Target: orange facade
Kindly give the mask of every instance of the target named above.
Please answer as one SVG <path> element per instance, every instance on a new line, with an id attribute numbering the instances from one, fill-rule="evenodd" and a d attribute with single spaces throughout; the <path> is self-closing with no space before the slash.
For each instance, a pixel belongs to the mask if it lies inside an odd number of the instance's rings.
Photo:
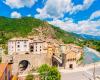
<path id="1" fill-rule="evenodd" d="M 11 71 L 12 73 L 11 64 L 6 64 L 2 63 L 1 65 L 0 63 L 0 80 L 11 80 L 11 75 L 12 77 Z"/>

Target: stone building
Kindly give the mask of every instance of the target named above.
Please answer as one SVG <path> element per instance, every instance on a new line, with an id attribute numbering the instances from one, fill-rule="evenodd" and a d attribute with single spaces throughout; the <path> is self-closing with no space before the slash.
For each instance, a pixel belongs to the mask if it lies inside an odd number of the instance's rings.
<path id="1" fill-rule="evenodd" d="M 2 62 L 4 63 L 8 63 L 12 64 L 13 75 L 14 74 L 18 73 L 20 74 L 27 73 L 37 68 L 41 65 L 44 64 L 55 65 L 59 66 L 64 67 L 67 69 L 71 68 L 71 69 L 76 67 L 78 66 L 77 62 L 82 54 L 82 48 L 73 44 L 66 44 L 68 45 L 61 43 L 55 39 L 50 38 L 46 38 L 39 36 L 28 36 L 27 38 L 23 38 L 21 37 L 17 38 L 13 38 L 8 41 L 8 55 L 3 55 L 2 58 Z"/>
<path id="2" fill-rule="evenodd" d="M 44 53 L 44 49 L 45 45 L 44 46 L 45 43 L 46 42 L 40 39 L 36 36 L 32 37 L 34 38 L 13 38 L 8 41 L 8 54 L 12 55 L 13 54 L 23 54 L 28 53 L 37 54 Z"/>
<path id="3" fill-rule="evenodd" d="M 22 54 L 26 52 L 29 52 L 29 39 L 20 37 L 21 38 L 13 38 L 8 41 L 8 54 L 12 55 L 13 54 L 18 54 L 18 53 Z"/>
<path id="4" fill-rule="evenodd" d="M 34 68 L 34 69 L 39 67 L 39 66 L 43 64 L 47 64 L 51 65 L 52 64 L 51 61 L 52 56 L 55 51 L 54 50 L 54 45 L 49 42 L 48 41 L 43 39 L 38 36 L 32 36 L 34 37 L 22 38 L 18 37 L 20 38 L 13 38 L 8 41 L 8 55 L 3 55 L 2 57 L 2 61 L 3 63 L 7 62 L 8 63 L 12 63 L 12 67 L 13 71 L 14 74 L 19 73 L 19 74 L 26 73 L 30 71 Z"/>
<path id="5" fill-rule="evenodd" d="M 66 47 L 66 57 L 65 68 L 67 69 L 71 69 L 75 68 L 79 65 L 78 61 L 81 57 L 83 53 L 83 49 L 80 47 L 74 44 L 67 44 Z"/>

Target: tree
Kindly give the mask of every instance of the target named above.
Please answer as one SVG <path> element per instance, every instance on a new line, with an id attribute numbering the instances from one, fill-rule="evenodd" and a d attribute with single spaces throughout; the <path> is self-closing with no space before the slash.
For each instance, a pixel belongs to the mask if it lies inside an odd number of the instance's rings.
<path id="1" fill-rule="evenodd" d="M 59 71 L 58 71 L 56 67 L 51 67 L 46 64 L 45 64 L 41 66 L 40 66 L 38 70 L 38 71 L 40 74 L 42 80 L 61 80 L 61 76 Z"/>
<path id="2" fill-rule="evenodd" d="M 25 80 L 34 80 L 34 78 L 32 74 L 28 74 L 30 75 L 27 75 Z"/>
<path id="3" fill-rule="evenodd" d="M 51 68 L 48 74 L 47 80 L 61 80 L 61 76 L 59 71 L 58 71 L 56 67 L 51 67 Z"/>
<path id="4" fill-rule="evenodd" d="M 45 80 L 47 74 L 50 69 L 50 68 L 47 64 L 43 64 L 45 65 L 40 66 L 38 70 L 38 72 L 39 72 L 42 79 L 43 80 Z"/>

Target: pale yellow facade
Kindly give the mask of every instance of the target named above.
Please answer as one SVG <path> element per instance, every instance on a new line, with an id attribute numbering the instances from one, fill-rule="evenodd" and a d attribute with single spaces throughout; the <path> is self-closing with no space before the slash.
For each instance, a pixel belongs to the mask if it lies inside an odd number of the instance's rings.
<path id="1" fill-rule="evenodd" d="M 77 67 L 78 65 L 78 61 L 82 55 L 83 53 L 83 49 L 80 47 L 74 44 L 67 44 L 66 47 L 66 59 L 65 68 L 68 69 L 72 69 Z"/>

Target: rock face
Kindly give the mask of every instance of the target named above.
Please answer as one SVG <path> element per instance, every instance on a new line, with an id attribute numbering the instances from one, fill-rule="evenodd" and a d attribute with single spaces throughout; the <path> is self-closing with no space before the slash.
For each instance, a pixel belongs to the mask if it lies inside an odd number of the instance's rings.
<path id="1" fill-rule="evenodd" d="M 50 64 L 50 62 L 48 61 L 50 61 L 46 54 L 20 54 L 16 55 L 12 55 L 12 57 L 10 56 L 3 56 L 2 60 L 3 58 L 2 62 L 4 63 L 8 62 L 9 64 L 12 59 L 12 65 L 13 69 L 12 67 L 13 74 L 19 73 L 20 74 L 27 73 L 31 71 L 31 70 L 39 67 L 40 65 L 45 64 Z M 23 65 L 22 63 L 20 66 L 20 62 L 24 60 L 27 61 L 29 63 L 26 69 L 25 70 L 21 70 L 21 68 L 23 68 Z M 22 67 L 21 67 L 21 66 L 22 66 Z"/>

